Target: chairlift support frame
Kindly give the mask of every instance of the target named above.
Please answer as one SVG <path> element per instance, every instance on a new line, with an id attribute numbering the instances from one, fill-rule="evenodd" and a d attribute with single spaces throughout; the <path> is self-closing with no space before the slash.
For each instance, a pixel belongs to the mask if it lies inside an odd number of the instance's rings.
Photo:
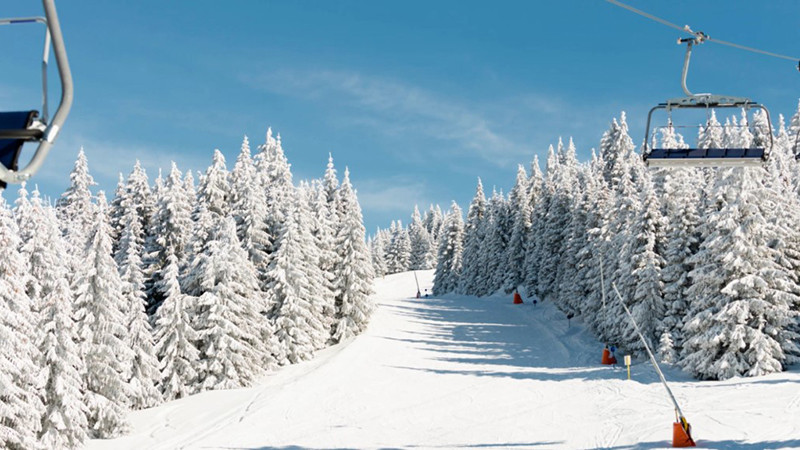
<path id="1" fill-rule="evenodd" d="M 766 107 L 745 97 L 724 96 L 707 93 L 694 94 L 688 89 L 686 80 L 693 46 L 704 42 L 709 38 L 705 33 L 688 31 L 695 37 L 678 39 L 678 44 L 687 44 L 681 78 L 681 85 L 686 96 L 669 99 L 651 108 L 648 115 L 642 154 L 645 163 L 650 167 L 760 167 L 766 162 L 773 145 L 773 132 L 769 112 Z M 677 149 L 653 148 L 650 141 L 650 132 L 653 113 L 659 110 L 665 110 L 670 116 L 673 109 L 704 109 L 708 110 L 713 108 L 761 109 L 766 115 L 769 131 L 769 141 L 768 146 L 756 148 L 713 148 L 701 149 L 697 148 Z"/>
<path id="2" fill-rule="evenodd" d="M 41 117 L 37 111 L 9 112 L 2 113 L 4 123 L 12 123 L 14 128 L 0 129 L 0 149 L 13 148 L 0 164 L 0 183 L 4 187 L 5 183 L 20 183 L 26 181 L 38 171 L 46 158 L 71 109 L 74 97 L 73 82 L 61 29 L 56 10 L 54 0 L 42 0 L 45 17 L 31 17 L 0 19 L 0 25 L 11 25 L 33 23 L 40 23 L 46 26 L 42 66 L 43 103 Z M 51 121 L 48 122 L 48 96 L 47 73 L 49 55 L 51 46 L 56 60 L 61 86 L 61 98 Z M 17 160 L 24 142 L 38 142 L 38 147 L 26 166 L 18 171 Z M 18 123 L 25 120 L 28 123 Z"/>

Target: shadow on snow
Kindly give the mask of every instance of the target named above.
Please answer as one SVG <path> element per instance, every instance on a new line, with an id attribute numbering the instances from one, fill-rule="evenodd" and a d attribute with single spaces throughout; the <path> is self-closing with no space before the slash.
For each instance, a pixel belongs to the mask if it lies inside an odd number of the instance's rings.
<path id="1" fill-rule="evenodd" d="M 727 449 L 746 450 L 756 450 L 786 448 L 800 448 L 800 439 L 753 442 L 746 442 L 739 440 L 722 440 L 718 441 L 704 440 L 697 440 L 697 448 L 707 448 L 721 450 Z M 629 445 L 617 446 L 607 448 L 610 450 L 623 450 L 669 448 L 669 446 L 665 446 L 665 441 L 659 442 L 646 442 Z"/>
<path id="2" fill-rule="evenodd" d="M 409 445 L 394 447 L 378 447 L 378 450 L 390 450 L 420 448 L 475 448 L 479 449 L 484 448 L 490 449 L 513 448 L 528 448 L 542 446 L 550 446 L 562 444 L 562 442 L 526 442 L 524 443 L 500 443 L 444 445 Z M 316 449 L 311 447 L 299 446 L 289 445 L 291 446 L 275 446 L 253 447 L 213 447 L 213 448 L 229 450 L 323 450 L 359 450 L 355 447 L 321 447 Z"/>
<path id="3" fill-rule="evenodd" d="M 383 339 L 405 342 L 433 354 L 430 358 L 436 361 L 456 363 L 464 368 L 432 369 L 424 367 L 396 367 L 401 369 L 422 371 L 450 375 L 454 374 L 543 380 L 626 379 L 625 366 L 604 366 L 599 363 L 603 346 L 576 319 L 570 324 L 564 315 L 550 305 L 533 306 L 532 304 L 512 305 L 508 298 L 492 297 L 485 298 L 444 296 L 440 298 L 427 298 L 413 301 L 412 306 L 394 304 L 381 306 L 415 324 L 423 325 L 423 331 L 406 331 L 414 337 L 400 337 L 379 336 Z M 649 362 L 636 361 L 632 367 L 632 378 L 639 383 L 649 384 L 660 382 Z M 692 380 L 689 376 L 677 369 L 665 367 L 668 379 L 679 381 Z"/>

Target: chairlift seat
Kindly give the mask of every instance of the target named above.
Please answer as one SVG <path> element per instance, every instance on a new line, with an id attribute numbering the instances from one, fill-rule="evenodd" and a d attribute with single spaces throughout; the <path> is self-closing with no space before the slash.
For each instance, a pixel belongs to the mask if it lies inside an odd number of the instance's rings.
<path id="1" fill-rule="evenodd" d="M 42 139 L 43 135 L 43 130 L 31 127 L 38 115 L 38 111 L 22 111 L 18 112 L 0 112 L 0 162 L 7 168 L 11 170 L 18 170 L 18 160 L 23 144 L 27 141 L 37 141 Z M 5 183 L 0 182 L 0 186 L 5 187 Z"/>
<path id="2" fill-rule="evenodd" d="M 654 148 L 643 158 L 649 167 L 675 167 L 679 166 L 702 167 L 725 167 L 762 166 L 767 159 L 767 154 L 765 148 L 708 148 L 704 149 L 690 148 L 682 149 Z"/>

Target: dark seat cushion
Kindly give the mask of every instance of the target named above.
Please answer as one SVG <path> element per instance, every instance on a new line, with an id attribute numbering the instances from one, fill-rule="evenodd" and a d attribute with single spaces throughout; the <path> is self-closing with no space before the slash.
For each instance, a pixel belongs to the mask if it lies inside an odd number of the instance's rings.
<path id="1" fill-rule="evenodd" d="M 18 160 L 23 144 L 27 141 L 38 140 L 42 138 L 43 132 L 37 129 L 28 129 L 38 115 L 38 111 L 22 111 L 20 112 L 0 112 L 0 161 L 7 169 L 14 170 L 18 170 Z M 0 188 L 5 188 L 7 183 L 0 181 Z"/>
<path id="2" fill-rule="evenodd" d="M 765 153 L 765 148 L 720 148 L 698 149 L 661 149 L 657 148 L 652 150 L 646 157 L 646 159 L 682 159 L 705 158 L 734 159 L 764 159 Z"/>
<path id="3" fill-rule="evenodd" d="M 38 114 L 36 111 L 23 111 L 19 112 L 0 112 L 0 162 L 7 168 L 13 170 L 17 170 L 17 160 L 24 141 L 40 139 L 42 135 L 41 130 L 29 130 L 29 127 Z"/>

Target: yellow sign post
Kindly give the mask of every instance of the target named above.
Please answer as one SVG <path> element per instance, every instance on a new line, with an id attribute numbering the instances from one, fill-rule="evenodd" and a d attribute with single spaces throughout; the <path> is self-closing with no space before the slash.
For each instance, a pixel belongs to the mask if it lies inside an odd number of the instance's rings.
<path id="1" fill-rule="evenodd" d="M 632 379 L 631 378 L 630 373 L 631 359 L 631 355 L 625 355 L 624 358 L 625 366 L 626 364 L 627 368 L 628 380 Z"/>

